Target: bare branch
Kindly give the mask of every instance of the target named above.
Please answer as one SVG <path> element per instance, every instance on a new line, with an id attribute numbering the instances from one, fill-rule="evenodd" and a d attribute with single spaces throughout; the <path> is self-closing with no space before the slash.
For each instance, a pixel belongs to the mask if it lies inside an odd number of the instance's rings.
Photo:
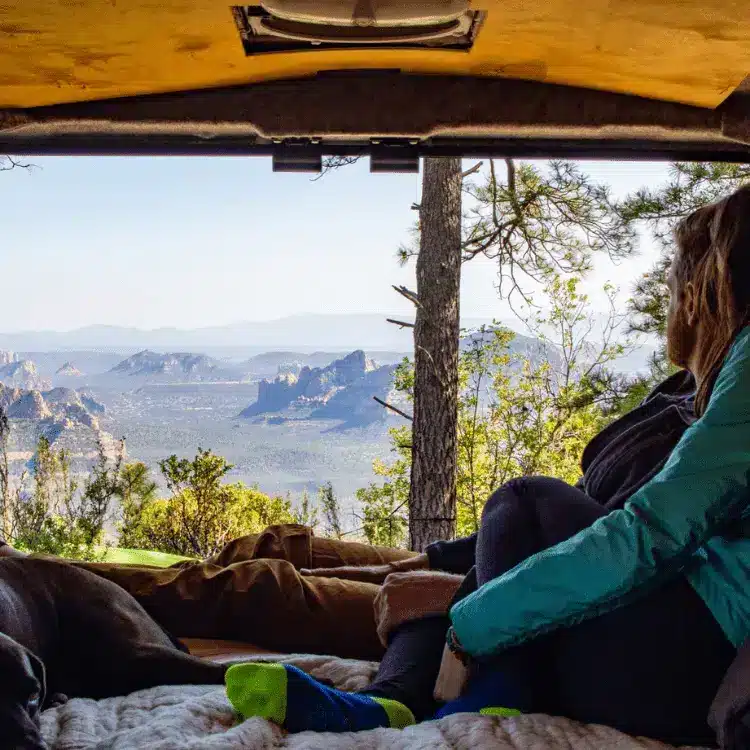
<path id="1" fill-rule="evenodd" d="M 30 163 L 21 162 L 15 157 L 7 155 L 0 155 L 0 172 L 5 171 L 10 171 L 17 168 L 20 169 L 31 170 L 34 165 Z"/>
<path id="2" fill-rule="evenodd" d="M 396 407 L 390 404 L 376 396 L 373 396 L 373 398 L 377 403 L 401 416 L 409 421 L 413 421 L 413 417 L 407 414 Z"/>
<path id="3" fill-rule="evenodd" d="M 516 167 L 514 162 L 511 158 L 506 158 L 505 161 L 506 162 L 508 187 L 511 195 L 511 199 L 517 201 L 516 178 Z M 514 208 L 518 209 L 518 205 L 516 201 Z"/>
<path id="4" fill-rule="evenodd" d="M 400 327 L 401 329 L 406 328 L 413 328 L 415 327 L 413 323 L 406 322 L 388 318 L 385 322 L 391 323 Z"/>
<path id="5" fill-rule="evenodd" d="M 404 286 L 398 286 L 392 285 L 392 287 L 396 292 L 400 294 L 413 304 L 419 308 L 420 304 L 417 294 L 413 292 Z"/>
<path id="6" fill-rule="evenodd" d="M 464 171 L 461 176 L 463 180 L 464 179 L 469 176 L 479 171 L 483 165 L 481 161 L 473 167 L 468 170 Z"/>
<path id="7" fill-rule="evenodd" d="M 322 167 L 321 173 L 310 179 L 312 181 L 318 181 L 331 171 L 353 164 L 360 160 L 361 156 L 330 156 L 323 158 Z"/>

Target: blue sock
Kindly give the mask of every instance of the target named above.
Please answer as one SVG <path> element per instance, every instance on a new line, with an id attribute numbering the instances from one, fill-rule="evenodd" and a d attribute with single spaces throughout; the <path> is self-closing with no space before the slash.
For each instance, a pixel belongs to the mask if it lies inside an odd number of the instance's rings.
<path id="1" fill-rule="evenodd" d="M 409 708 L 397 701 L 341 691 L 323 685 L 294 666 L 281 664 L 246 663 L 231 666 L 226 673 L 227 696 L 234 708 L 243 718 L 260 717 L 273 721 L 293 733 L 309 730 L 335 732 L 358 731 L 382 727 L 402 728 L 416 722 Z"/>
<path id="2" fill-rule="evenodd" d="M 479 713 L 509 716 L 519 715 L 529 703 L 529 698 L 521 687 L 514 684 L 502 670 L 482 669 L 472 676 L 463 694 L 458 698 L 445 704 L 435 715 L 435 720 L 456 713 Z"/>

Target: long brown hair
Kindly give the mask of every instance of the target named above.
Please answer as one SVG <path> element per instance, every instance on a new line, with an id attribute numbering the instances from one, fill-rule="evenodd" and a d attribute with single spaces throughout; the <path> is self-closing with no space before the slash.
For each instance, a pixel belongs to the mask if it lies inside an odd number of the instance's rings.
<path id="1" fill-rule="evenodd" d="M 697 297 L 697 317 L 711 336 L 705 360 L 707 364 L 706 374 L 697 390 L 695 404 L 696 413 L 700 416 L 704 413 L 723 362 L 737 334 L 750 320 L 750 186 L 745 186 L 724 199 L 696 210 L 679 223 L 674 233 L 679 250 L 674 271 L 677 288 L 683 289 L 688 282 L 693 282 Z"/>

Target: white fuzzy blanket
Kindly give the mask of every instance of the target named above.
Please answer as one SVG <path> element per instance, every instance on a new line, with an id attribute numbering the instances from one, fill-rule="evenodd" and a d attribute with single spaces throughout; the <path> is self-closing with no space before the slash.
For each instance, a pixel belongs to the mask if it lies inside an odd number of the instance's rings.
<path id="1" fill-rule="evenodd" d="M 75 699 L 60 707 L 48 710 L 42 716 L 43 733 L 53 750 L 212 750 L 425 750 L 643 750 L 671 750 L 661 743 L 631 738 L 606 727 L 581 725 L 562 718 L 532 715 L 509 719 L 463 714 L 415 726 L 403 731 L 388 729 L 342 734 L 318 734 L 310 732 L 289 736 L 270 723 L 257 718 L 238 724 L 222 688 L 214 686 L 165 686 L 142 691 L 126 696 L 99 701 Z M 374 674 L 376 664 L 328 657 L 292 655 L 284 659 L 315 676 L 329 681 L 341 689 L 356 690 L 366 686 Z"/>

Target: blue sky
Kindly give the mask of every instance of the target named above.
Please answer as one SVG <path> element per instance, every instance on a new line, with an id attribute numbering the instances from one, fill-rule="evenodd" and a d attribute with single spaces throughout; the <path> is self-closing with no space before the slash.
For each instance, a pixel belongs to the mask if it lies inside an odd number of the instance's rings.
<path id="1" fill-rule="evenodd" d="M 413 268 L 399 269 L 394 254 L 416 218 L 410 206 L 419 197 L 419 176 L 370 174 L 366 161 L 312 182 L 309 175 L 273 174 L 269 159 L 103 158 L 34 158 L 35 170 L 0 173 L 3 232 L 0 260 L 4 282 L 0 303 L 0 332 L 43 329 L 66 330 L 95 323 L 151 328 L 169 326 L 188 328 L 309 313 L 409 313 L 409 305 L 391 290 L 391 284 L 413 285 Z M 495 264 L 482 258 L 464 266 L 461 314 L 468 318 L 510 318 L 509 309 L 497 298 Z M 617 194 L 666 179 L 666 164 L 592 162 L 585 166 L 596 178 L 610 183 Z M 617 268 L 602 260 L 587 285 L 597 306 L 601 304 L 596 290 L 609 278 L 628 291 L 634 278 L 652 265 L 654 248 L 645 243 L 641 256 Z"/>

